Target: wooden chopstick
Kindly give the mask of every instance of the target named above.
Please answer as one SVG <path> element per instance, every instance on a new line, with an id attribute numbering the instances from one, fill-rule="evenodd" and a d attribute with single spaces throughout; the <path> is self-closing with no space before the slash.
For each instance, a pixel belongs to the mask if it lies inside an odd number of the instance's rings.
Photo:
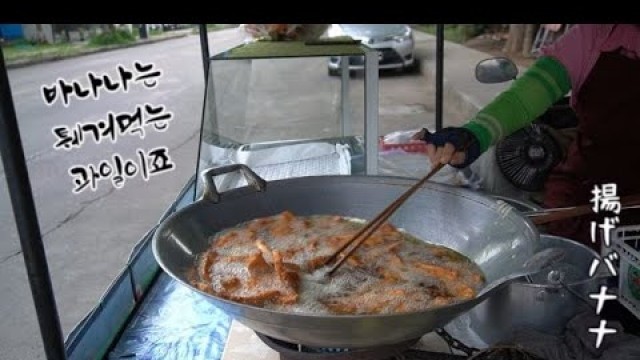
<path id="1" fill-rule="evenodd" d="M 351 254 L 383 224 L 412 194 L 447 164 L 440 163 L 433 168 L 429 173 L 415 184 L 392 203 L 367 224 L 347 242 L 343 245 L 324 262 L 323 266 L 329 263 L 339 256 L 339 258 L 329 271 L 325 274 L 330 277 Z M 353 244 L 354 245 L 345 253 L 342 251 Z"/>

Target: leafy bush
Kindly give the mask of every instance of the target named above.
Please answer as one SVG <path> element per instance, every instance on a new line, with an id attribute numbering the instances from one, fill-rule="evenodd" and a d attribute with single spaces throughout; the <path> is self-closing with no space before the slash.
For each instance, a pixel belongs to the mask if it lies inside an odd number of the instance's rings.
<path id="1" fill-rule="evenodd" d="M 94 36 L 90 38 L 89 43 L 92 46 L 99 46 L 121 44 L 126 44 L 131 43 L 135 41 L 135 37 L 130 31 L 123 29 L 118 29 L 111 31 L 102 33 Z"/>

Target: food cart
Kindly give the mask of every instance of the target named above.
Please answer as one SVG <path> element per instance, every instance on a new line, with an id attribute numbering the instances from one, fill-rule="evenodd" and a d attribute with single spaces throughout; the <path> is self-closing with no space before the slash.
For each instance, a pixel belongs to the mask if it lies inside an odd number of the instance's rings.
<path id="1" fill-rule="evenodd" d="M 244 317 L 236 309 L 226 308 L 181 283 L 171 271 L 162 270 L 157 259 L 169 259 L 157 243 L 168 224 L 193 206 L 199 198 L 231 209 L 216 214 L 228 225 L 238 222 L 238 211 L 248 218 L 260 214 L 262 200 L 256 197 L 256 209 L 233 210 L 235 198 L 252 196 L 276 197 L 280 203 L 269 212 L 291 207 L 308 210 L 309 192 L 325 188 L 327 201 L 319 205 L 322 210 L 342 211 L 363 218 L 369 217 L 412 184 L 412 180 L 378 176 L 378 81 L 377 54 L 363 45 L 355 43 L 271 43 L 259 50 L 254 42 L 210 57 L 205 25 L 200 28 L 204 74 L 207 84 L 197 171 L 154 227 L 138 242 L 125 267 L 90 314 L 63 340 L 50 281 L 4 64 L 0 80 L 2 121 L 0 131 L 3 158 L 8 181 L 46 353 L 49 359 L 207 358 L 246 359 L 278 358 L 289 359 L 384 359 L 400 356 L 404 358 L 441 359 L 465 358 L 502 340 L 504 332 L 491 330 L 510 328 L 516 316 L 533 323 L 542 318 L 569 320 L 562 309 L 583 304 L 581 296 L 596 284 L 582 279 L 575 288 L 549 290 L 534 284 L 503 288 L 481 303 L 474 303 L 438 321 L 424 337 L 398 340 L 391 335 L 375 347 L 362 339 L 379 334 L 389 323 L 364 322 L 363 326 L 378 332 L 363 331 L 344 343 L 315 343 L 310 337 L 307 343 L 286 341 L 297 337 L 279 332 L 253 332 L 232 319 Z M 362 57 L 366 65 L 360 100 L 352 103 L 349 72 L 346 60 L 339 82 L 340 103 L 333 108 L 339 119 L 329 136 L 302 137 L 294 133 L 288 138 L 271 138 L 263 133 L 249 133 L 258 126 L 249 122 L 257 116 L 270 116 L 260 110 L 273 94 L 259 92 L 260 87 L 249 74 L 253 71 L 283 71 L 283 83 L 288 61 L 317 61 L 331 56 Z M 500 224 L 500 232 L 494 228 L 487 234 L 514 245 L 512 263 L 524 261 L 538 250 L 535 246 L 568 246 L 560 239 L 539 235 L 538 230 L 520 213 L 536 209 L 516 201 L 500 202 L 499 197 L 430 184 L 423 191 L 424 199 L 448 204 L 455 196 L 471 200 L 466 206 L 450 209 L 451 221 L 478 217 L 483 211 L 490 215 L 485 221 L 492 221 L 499 215 L 517 225 Z M 438 29 L 436 56 L 436 129 L 442 128 L 443 100 L 443 29 L 441 25 Z M 585 269 L 584 258 L 593 255 L 587 248 L 569 247 L 575 265 Z M 371 199 L 359 206 L 333 207 L 346 194 Z M 637 241 L 632 235 L 620 234 L 620 246 L 636 241 L 625 259 L 636 259 Z M 357 136 L 353 130 L 359 115 L 365 136 Z M 403 223 L 407 228 L 416 227 L 416 221 L 404 213 Z M 504 303 L 515 295 L 519 305 L 507 309 Z M 422 330 L 426 318 L 416 323 L 409 335 Z M 529 314 L 516 314 L 523 306 L 536 309 Z M 256 330 L 261 325 L 246 318 L 244 323 Z M 425 206 L 408 204 L 414 215 Z M 284 201 L 290 191 L 299 202 Z M 402 323 L 392 323 L 399 335 Z M 514 270 L 501 263 L 496 269 Z M 361 105 L 357 112 L 353 103 Z M 533 297 L 537 302 L 525 303 Z M 266 190 L 260 186 L 266 180 Z M 545 324 L 556 327 L 564 324 Z"/>

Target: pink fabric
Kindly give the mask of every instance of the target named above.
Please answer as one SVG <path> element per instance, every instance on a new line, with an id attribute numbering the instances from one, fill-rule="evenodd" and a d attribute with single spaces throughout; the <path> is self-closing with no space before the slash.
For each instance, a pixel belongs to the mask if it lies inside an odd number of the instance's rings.
<path id="1" fill-rule="evenodd" d="M 563 64 L 567 70 L 571 79 L 572 91 L 571 105 L 575 106 L 577 96 L 582 85 L 598 59 L 601 52 L 609 52 L 618 50 L 627 57 L 640 59 L 640 25 L 632 24 L 578 24 L 570 28 L 567 33 L 553 43 L 542 49 L 542 54 L 553 57 Z"/>

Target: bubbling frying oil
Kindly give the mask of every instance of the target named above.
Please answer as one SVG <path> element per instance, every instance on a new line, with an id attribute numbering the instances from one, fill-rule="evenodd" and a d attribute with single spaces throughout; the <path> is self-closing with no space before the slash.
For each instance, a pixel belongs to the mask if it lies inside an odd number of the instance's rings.
<path id="1" fill-rule="evenodd" d="M 479 267 L 460 253 L 445 247 L 426 243 L 398 230 L 389 224 L 385 224 L 360 246 L 330 278 L 324 278 L 323 262 L 363 226 L 363 221 L 330 215 L 296 216 L 288 211 L 277 215 L 253 220 L 216 234 L 212 239 L 209 249 L 198 257 L 192 284 L 202 291 L 233 301 L 280 311 L 308 314 L 385 314 L 421 311 L 474 298 L 484 284 L 484 277 Z"/>

